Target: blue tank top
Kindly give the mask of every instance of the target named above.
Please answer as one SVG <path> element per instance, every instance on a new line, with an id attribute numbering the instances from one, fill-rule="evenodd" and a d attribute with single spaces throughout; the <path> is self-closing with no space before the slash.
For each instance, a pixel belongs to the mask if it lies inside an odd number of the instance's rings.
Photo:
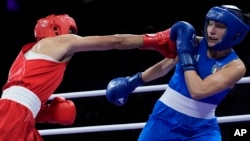
<path id="1" fill-rule="evenodd" d="M 195 59 L 197 63 L 197 70 L 196 70 L 199 76 L 203 79 L 207 77 L 209 75 L 215 72 L 230 62 L 238 58 L 238 57 L 234 50 L 231 51 L 228 56 L 218 59 L 212 59 L 207 56 L 207 46 L 204 40 L 202 40 L 197 48 L 196 52 Z M 185 82 L 184 73 L 180 63 L 179 61 L 176 65 L 175 72 L 171 78 L 168 86 L 185 96 L 191 98 L 189 91 Z M 200 101 L 212 104 L 214 104 L 218 105 L 223 99 L 230 89 L 231 88 L 228 88 L 218 93 L 206 98 L 199 100 Z"/>

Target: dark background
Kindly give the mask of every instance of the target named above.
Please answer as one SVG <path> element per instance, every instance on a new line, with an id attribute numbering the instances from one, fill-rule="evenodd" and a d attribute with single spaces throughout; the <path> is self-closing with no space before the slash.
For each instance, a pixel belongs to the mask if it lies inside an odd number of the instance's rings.
<path id="1" fill-rule="evenodd" d="M 234 4 L 249 13 L 250 9 L 247 1 L 227 0 L 208 0 L 204 1 L 196 0 L 191 0 L 187 1 L 183 0 L 166 1 L 160 0 L 146 0 L 142 1 L 134 0 L 47 0 L 40 1 L 13 0 L 2 0 L 0 10 L 1 44 L 1 73 L 0 85 L 2 86 L 6 82 L 9 69 L 12 63 L 24 43 L 34 41 L 33 32 L 37 19 L 52 13 L 66 13 L 73 17 L 78 25 L 79 35 L 85 36 L 94 35 L 101 35 L 123 33 L 139 34 L 148 33 L 152 33 L 163 30 L 170 27 L 173 23 L 179 20 L 184 20 L 190 22 L 196 29 L 198 34 L 202 35 L 204 17 L 209 8 L 216 5 L 227 4 Z M 83 52 L 75 54 L 68 66 L 66 70 L 64 79 L 62 83 L 55 93 L 77 92 L 80 91 L 101 90 L 105 89 L 108 82 L 115 77 L 132 75 L 147 68 L 164 58 L 158 52 L 135 50 L 131 50 L 117 51 L 117 50 L 97 52 Z M 77 107 L 77 115 L 75 123 L 69 126 L 37 124 L 37 129 L 51 129 L 56 128 L 79 127 L 114 124 L 145 122 L 152 109 L 155 102 L 163 92 L 149 92 L 131 95 L 128 102 L 123 107 L 118 107 L 107 102 L 106 98 L 103 96 L 72 99 L 75 103 Z M 77 141 L 135 141 L 140 133 L 141 129 L 135 130 L 113 131 L 100 132 L 43 136 L 45 141 L 59 140 L 64 141 L 72 140 Z M 216 116 L 224 116 L 244 114 L 250 114 L 250 89 L 249 84 L 239 84 L 233 89 L 217 109 Z M 250 135 L 250 127 L 249 122 L 242 122 L 240 123 L 228 123 L 220 124 L 223 138 L 224 141 L 231 140 L 243 140 L 243 137 L 233 138 L 234 129 L 247 128 Z M 248 70 L 245 77 L 249 76 L 250 57 L 249 56 L 249 34 L 246 39 L 240 45 L 235 48 L 240 57 L 245 63 Z M 153 81 L 145 85 L 150 85 L 167 84 L 172 72 L 170 72 L 167 76 Z M 16 2 L 16 9 L 13 5 L 8 5 L 9 2 Z"/>

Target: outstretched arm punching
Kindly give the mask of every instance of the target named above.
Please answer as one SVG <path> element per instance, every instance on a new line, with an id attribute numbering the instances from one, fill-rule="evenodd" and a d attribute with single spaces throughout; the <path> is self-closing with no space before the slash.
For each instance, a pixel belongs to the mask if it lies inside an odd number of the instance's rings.
<path id="1" fill-rule="evenodd" d="M 100 36 L 86 36 L 84 37 L 72 34 L 67 34 L 54 37 L 46 38 L 40 41 L 33 47 L 32 51 L 36 53 L 43 54 L 51 57 L 59 61 L 68 61 L 72 57 L 74 53 L 85 51 L 102 51 L 115 49 L 120 50 L 135 49 L 137 48 L 154 50 L 160 52 L 164 56 L 170 58 L 176 58 L 176 50 L 175 43 L 171 41 L 169 37 L 169 30 L 167 30 L 155 33 L 156 34 L 144 34 L 140 35 L 130 34 L 120 34 Z"/>

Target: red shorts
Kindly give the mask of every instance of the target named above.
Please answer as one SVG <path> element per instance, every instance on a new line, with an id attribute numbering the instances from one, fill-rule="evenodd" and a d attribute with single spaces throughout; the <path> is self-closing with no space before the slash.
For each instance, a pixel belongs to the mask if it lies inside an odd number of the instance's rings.
<path id="1" fill-rule="evenodd" d="M 35 121 L 33 117 L 32 113 L 29 109 L 22 105 L 16 102 L 10 100 L 4 99 L 0 99 L 0 141 L 43 141 L 43 140 L 38 131 L 35 127 Z"/>

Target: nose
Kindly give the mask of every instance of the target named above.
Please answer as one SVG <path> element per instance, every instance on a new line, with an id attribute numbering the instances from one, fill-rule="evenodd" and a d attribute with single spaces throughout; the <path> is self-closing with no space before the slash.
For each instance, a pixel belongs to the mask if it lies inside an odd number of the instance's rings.
<path id="1" fill-rule="evenodd" d="M 209 34 L 215 34 L 215 26 L 214 25 L 210 25 L 210 27 L 209 25 L 207 29 Z"/>

